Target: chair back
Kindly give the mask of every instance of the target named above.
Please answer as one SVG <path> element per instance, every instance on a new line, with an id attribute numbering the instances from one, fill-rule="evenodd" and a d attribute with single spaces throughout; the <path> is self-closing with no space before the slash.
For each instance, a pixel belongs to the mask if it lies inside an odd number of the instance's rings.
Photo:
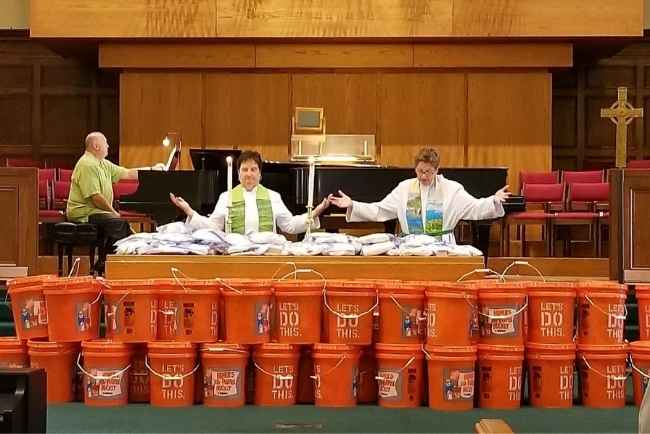
<path id="1" fill-rule="evenodd" d="M 601 183 L 574 183 L 569 185 L 568 202 L 567 209 L 571 211 L 579 211 L 583 210 L 596 211 L 605 210 L 609 208 L 609 183 L 605 182 Z"/>
<path id="2" fill-rule="evenodd" d="M 519 190 L 523 195 L 523 189 L 526 184 L 555 184 L 559 182 L 559 174 L 557 171 L 549 172 L 527 172 L 521 171 L 519 178 Z"/>
<path id="3" fill-rule="evenodd" d="M 59 179 L 60 181 L 71 182 L 71 178 L 73 170 L 69 169 L 58 168 L 59 174 Z"/>
<path id="4" fill-rule="evenodd" d="M 601 183 L 605 181 L 605 170 L 594 170 L 590 171 L 563 171 L 563 182 L 568 185 L 575 183 Z"/>
<path id="5" fill-rule="evenodd" d="M 650 159 L 646 159 L 644 160 L 632 160 L 628 162 L 628 168 L 637 169 L 650 169 Z"/>
<path id="6" fill-rule="evenodd" d="M 71 183 L 64 181 L 55 181 L 54 186 L 54 209 L 65 209 L 67 205 L 68 195 L 69 197 Z"/>
<path id="7" fill-rule="evenodd" d="M 55 169 L 49 168 L 51 169 L 40 169 L 38 170 L 38 174 L 39 180 L 44 180 L 48 181 L 51 183 L 55 182 L 56 176 L 56 169 Z"/>
<path id="8" fill-rule="evenodd" d="M 550 210 L 562 210 L 564 205 L 565 189 L 563 184 L 559 183 L 553 184 L 526 184 L 523 194 L 527 204 L 542 204 Z"/>
<path id="9" fill-rule="evenodd" d="M 43 163 L 40 161 L 34 160 L 30 158 L 9 158 L 9 156 L 6 160 L 6 167 L 30 167 L 39 168 L 43 167 Z"/>

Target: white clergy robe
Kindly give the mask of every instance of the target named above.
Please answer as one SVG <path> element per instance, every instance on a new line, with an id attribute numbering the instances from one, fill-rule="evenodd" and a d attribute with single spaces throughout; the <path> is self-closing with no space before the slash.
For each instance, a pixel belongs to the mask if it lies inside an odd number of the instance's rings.
<path id="1" fill-rule="evenodd" d="M 271 203 L 273 215 L 273 229 L 275 233 L 279 229 L 283 232 L 289 234 L 295 234 L 305 232 L 307 228 L 307 214 L 293 216 L 286 206 L 283 202 L 280 194 L 267 188 Z M 203 216 L 195 212 L 185 221 L 194 229 L 211 228 L 217 230 L 224 230 L 226 220 L 228 213 L 228 193 L 227 191 L 220 194 L 218 201 L 212 214 L 208 217 Z M 259 228 L 259 221 L 257 205 L 257 197 L 256 193 L 257 187 L 249 191 L 244 190 L 243 194 L 245 205 L 245 233 L 258 232 Z M 315 218 L 311 229 L 317 229 L 319 226 L 319 219 Z"/>
<path id="2" fill-rule="evenodd" d="M 478 199 L 468 194 L 460 183 L 447 179 L 442 175 L 436 175 L 435 184 L 428 186 L 420 185 L 422 223 L 423 228 L 428 203 L 433 203 L 437 205 L 442 213 L 442 227 L 444 231 L 453 230 L 460 220 L 478 220 L 496 218 L 504 215 L 503 205 L 494 196 Z M 401 182 L 380 202 L 368 203 L 353 201 L 351 207 L 347 210 L 346 221 L 351 222 L 372 221 L 381 222 L 397 218 L 403 233 L 408 235 L 409 229 L 406 214 L 409 195 L 414 182 L 418 182 L 415 177 Z M 443 241 L 455 243 L 453 232 L 442 236 Z"/>

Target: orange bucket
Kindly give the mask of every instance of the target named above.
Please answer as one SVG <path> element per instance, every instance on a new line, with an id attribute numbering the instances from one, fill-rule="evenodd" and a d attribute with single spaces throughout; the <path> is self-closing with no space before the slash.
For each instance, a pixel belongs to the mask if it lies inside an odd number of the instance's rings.
<path id="1" fill-rule="evenodd" d="M 515 409 L 520 407 L 522 387 L 522 365 L 524 358 L 524 347 L 519 345 L 492 345 L 478 344 L 479 387 L 479 408 L 496 409 Z"/>
<path id="2" fill-rule="evenodd" d="M 478 291 L 480 332 L 480 343 L 486 345 L 514 345 L 521 346 L 524 342 L 524 316 L 528 304 L 525 286 L 521 283 L 480 282 L 476 284 Z"/>
<path id="3" fill-rule="evenodd" d="M 37 338 L 48 338 L 47 311 L 45 300 L 43 293 L 43 282 L 56 279 L 56 276 L 50 275 L 40 275 L 14 279 L 9 281 L 7 287 L 8 293 L 11 298 L 11 306 L 16 330 L 16 334 L 20 340 L 25 340 Z"/>
<path id="4" fill-rule="evenodd" d="M 275 295 L 275 316 L 274 327 L 278 342 L 292 344 L 311 344 L 320 342 L 321 334 L 321 296 L 325 281 L 317 280 L 284 280 L 273 284 Z"/>
<path id="5" fill-rule="evenodd" d="M 56 280 L 44 282 L 44 293 L 47 305 L 48 315 L 48 333 L 50 341 L 59 342 L 78 342 L 97 339 L 99 335 L 99 320 L 101 291 L 99 283 L 89 276 L 81 277 L 60 278 Z"/>
<path id="6" fill-rule="evenodd" d="M 424 284 L 403 282 L 403 283 L 382 282 L 376 284 L 379 296 L 379 327 L 378 342 L 392 344 L 418 344 L 422 342 L 425 328 L 426 315 L 424 317 Z"/>
<path id="7" fill-rule="evenodd" d="M 0 368 L 29 368 L 29 361 L 27 347 L 25 341 L 22 341 L 13 336 L 9 337 L 0 337 Z"/>
<path id="8" fill-rule="evenodd" d="M 552 344 L 528 343 L 526 347 L 526 356 L 528 372 L 529 399 L 531 406 L 541 408 L 570 408 L 573 404 L 573 385 L 574 365 L 576 350 L 575 344 Z"/>
<path id="9" fill-rule="evenodd" d="M 158 302 L 159 306 L 158 321 L 158 339 L 170 341 L 185 341 L 198 343 L 207 342 L 215 342 L 218 338 L 219 283 L 214 280 L 177 279 L 154 279 L 153 284 L 154 288 L 158 289 Z"/>
<path id="10" fill-rule="evenodd" d="M 313 349 L 314 371 L 314 386 L 315 406 L 320 407 L 351 407 L 357 405 L 358 380 L 360 351 L 358 347 L 341 344 L 315 344 Z"/>
<path id="11" fill-rule="evenodd" d="M 644 395 L 647 389 L 648 384 L 650 381 L 650 341 L 636 341 L 629 344 L 630 354 L 630 360 L 633 371 L 633 385 L 634 401 L 636 406 L 640 407 Z"/>
<path id="12" fill-rule="evenodd" d="M 530 285 L 528 295 L 529 299 L 528 314 L 529 320 L 528 341 L 543 344 L 572 344 L 574 336 L 574 322 L 575 300 L 576 294 L 574 284 L 569 282 L 535 282 Z"/>
<path id="13" fill-rule="evenodd" d="M 78 345 L 73 343 L 61 343 L 30 340 L 27 343 L 30 360 L 30 366 L 33 368 L 42 368 L 46 370 L 47 394 L 47 400 L 48 404 L 69 402 L 73 401 L 75 397 L 74 392 L 75 387 L 73 382 L 76 381 L 75 370 L 75 362 L 77 358 L 79 350 Z"/>
<path id="14" fill-rule="evenodd" d="M 475 378 L 475 364 L 477 357 L 477 346 L 434 346 L 428 345 L 425 347 L 428 369 L 428 379 L 429 407 L 434 410 L 449 411 L 463 411 L 472 409 L 474 404 Z"/>
<path id="15" fill-rule="evenodd" d="M 625 303 L 626 297 L 626 286 L 613 282 L 580 282 L 578 288 L 578 345 L 615 345 L 623 343 L 624 331 L 624 321 L 627 315 Z"/>
<path id="16" fill-rule="evenodd" d="M 115 280 L 105 283 L 109 289 L 104 289 L 104 304 L 106 324 L 106 337 L 116 341 L 125 342 L 144 343 L 157 339 L 157 323 L 158 303 L 157 292 L 151 288 L 151 280 Z"/>
<path id="17" fill-rule="evenodd" d="M 269 342 L 272 301 L 271 280 L 229 279 L 223 282 L 222 293 L 224 301 L 225 340 L 230 343 L 247 344 L 257 344 Z"/>
<path id="18" fill-rule="evenodd" d="M 147 348 L 146 344 L 134 344 L 132 347 L 131 369 L 129 371 L 129 403 L 149 403 L 150 399 L 150 378 L 149 371 L 145 364 L 145 360 L 147 352 Z"/>
<path id="19" fill-rule="evenodd" d="M 325 308 L 325 322 L 327 329 L 326 335 L 328 343 L 336 344 L 367 345 L 372 344 L 373 326 L 373 313 L 378 304 L 378 296 L 374 283 L 361 281 L 337 280 L 327 281 L 327 287 L 323 292 L 323 300 Z"/>
<path id="20" fill-rule="evenodd" d="M 298 374 L 299 378 L 298 383 L 298 390 L 296 402 L 300 404 L 314 404 L 314 394 L 313 381 L 311 377 L 313 373 L 313 366 L 312 351 L 311 347 L 305 346 L 301 350 L 299 365 L 299 370 Z"/>
<path id="21" fill-rule="evenodd" d="M 419 344 L 385 344 L 377 343 L 375 347 L 377 366 L 377 376 L 378 402 L 381 407 L 394 408 L 411 408 L 418 407 L 422 404 L 424 375 L 423 368 L 424 355 Z"/>
<path id="22" fill-rule="evenodd" d="M 104 339 L 92 341 L 86 341 L 82 343 L 83 366 L 77 361 L 78 368 L 84 373 L 83 387 L 84 391 L 84 401 L 86 405 L 100 407 L 122 406 L 128 404 L 129 376 L 127 372 L 131 367 L 131 350 L 126 344 Z"/>
<path id="23" fill-rule="evenodd" d="M 580 373 L 580 387 L 583 405 L 592 408 L 621 408 L 625 406 L 625 390 L 627 351 L 627 344 L 611 345 L 586 345 L 578 344 L 577 360 Z"/>
<path id="24" fill-rule="evenodd" d="M 636 285 L 635 292 L 638 305 L 639 336 L 640 341 L 650 340 L 650 285 Z"/>
<path id="25" fill-rule="evenodd" d="M 178 342 L 162 341 L 148 343 L 148 355 L 145 363 L 150 372 L 150 401 L 152 406 L 161 407 L 181 407 L 194 405 L 195 373 L 199 367 L 196 358 L 196 349 L 194 345 L 188 342 Z"/>
<path id="26" fill-rule="evenodd" d="M 245 399 L 246 367 L 248 362 L 249 352 L 247 348 L 236 344 L 210 343 L 201 345 L 201 361 L 203 373 L 203 402 L 206 407 L 227 408 L 241 407 L 245 405 Z"/>
<path id="27" fill-rule="evenodd" d="M 254 404 L 262 406 L 286 406 L 295 405 L 298 388 L 298 376 L 299 348 L 291 344 L 268 343 L 258 346 L 255 350 L 253 356 L 253 362 L 255 369 L 255 391 Z"/>
<path id="28" fill-rule="evenodd" d="M 426 294 L 427 337 L 426 341 L 428 345 L 471 346 L 477 344 L 479 333 L 478 307 L 476 285 L 447 282 L 439 282 L 430 285 L 427 289 Z"/>
<path id="29" fill-rule="evenodd" d="M 361 353 L 359 361 L 359 383 L 357 401 L 359 403 L 376 403 L 378 395 L 377 374 L 377 362 L 373 346 L 361 347 Z"/>

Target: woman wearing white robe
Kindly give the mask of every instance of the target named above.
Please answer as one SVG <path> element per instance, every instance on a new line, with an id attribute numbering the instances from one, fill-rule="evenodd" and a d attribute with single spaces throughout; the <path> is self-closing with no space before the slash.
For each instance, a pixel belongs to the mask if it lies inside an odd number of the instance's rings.
<path id="1" fill-rule="evenodd" d="M 345 219 L 349 222 L 359 222 L 366 221 L 381 222 L 397 218 L 403 234 L 427 234 L 441 237 L 441 240 L 450 243 L 456 243 L 452 232 L 460 220 L 480 220 L 500 217 L 504 215 L 503 203 L 510 194 L 505 186 L 490 197 L 478 199 L 468 194 L 460 183 L 445 178 L 437 173 L 440 159 L 437 151 L 432 148 L 423 148 L 415 158 L 415 172 L 417 177 L 400 182 L 383 200 L 373 203 L 356 202 L 339 190 L 339 196 L 329 195 L 330 202 L 347 210 Z"/>
<path id="2" fill-rule="evenodd" d="M 243 200 L 243 208 L 238 214 L 243 221 L 231 221 L 231 226 L 241 228 L 244 234 L 266 230 L 277 232 L 278 229 L 285 233 L 292 234 L 302 233 L 306 231 L 308 226 L 308 217 L 306 213 L 294 217 L 283 202 L 279 193 L 261 186 L 261 155 L 254 151 L 244 151 L 237 160 L 238 174 L 241 187 L 237 187 L 232 191 L 239 190 Z M 209 217 L 203 216 L 192 209 L 189 204 L 180 197 L 177 197 L 170 193 L 170 200 L 187 215 L 186 223 L 195 229 L 211 228 L 217 230 L 225 230 L 228 214 L 229 195 L 227 191 L 220 194 L 218 201 L 213 212 Z M 319 228 L 319 221 L 318 217 L 329 205 L 329 201 L 325 198 L 322 203 L 314 208 L 312 229 Z M 265 202 L 270 202 L 271 215 L 267 217 L 270 221 L 266 225 L 260 211 L 260 194 L 262 190 Z"/>

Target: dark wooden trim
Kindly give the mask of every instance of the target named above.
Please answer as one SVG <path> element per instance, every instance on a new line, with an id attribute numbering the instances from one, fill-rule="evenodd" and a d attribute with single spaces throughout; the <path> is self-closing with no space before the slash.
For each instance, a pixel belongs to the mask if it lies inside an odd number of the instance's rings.
<path id="1" fill-rule="evenodd" d="M 608 177 L 610 185 L 610 219 L 609 242 L 609 249 L 610 269 L 609 276 L 611 280 L 615 280 L 621 282 L 623 281 L 623 271 L 622 254 L 624 234 L 621 213 L 623 209 L 623 170 L 617 169 L 612 169 L 608 171 Z"/>

